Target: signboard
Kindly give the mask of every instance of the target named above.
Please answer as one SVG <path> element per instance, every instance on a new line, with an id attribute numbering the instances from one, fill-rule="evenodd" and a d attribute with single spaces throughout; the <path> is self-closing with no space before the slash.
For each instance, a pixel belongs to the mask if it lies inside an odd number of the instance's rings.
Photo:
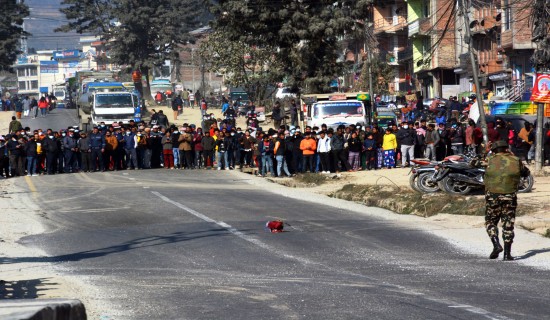
<path id="1" fill-rule="evenodd" d="M 357 95 L 357 100 L 361 101 L 365 101 L 370 100 L 370 95 L 368 94 L 362 93 Z"/>
<path id="2" fill-rule="evenodd" d="M 80 51 L 78 50 L 66 50 L 64 51 L 54 51 L 53 54 L 53 58 L 56 59 L 76 59 L 80 58 Z"/>
<path id="3" fill-rule="evenodd" d="M 329 96 L 329 101 L 344 100 L 346 100 L 347 99 L 346 94 L 336 94 L 338 95 L 333 95 Z"/>
<path id="4" fill-rule="evenodd" d="M 56 61 L 40 61 L 40 73 L 59 73 L 59 69 L 58 62 Z"/>
<path id="5" fill-rule="evenodd" d="M 40 93 L 48 93 L 48 87 L 40 87 L 39 89 Z"/>
<path id="6" fill-rule="evenodd" d="M 541 103 L 550 103 L 550 74 L 537 74 L 531 97 L 531 101 Z"/>

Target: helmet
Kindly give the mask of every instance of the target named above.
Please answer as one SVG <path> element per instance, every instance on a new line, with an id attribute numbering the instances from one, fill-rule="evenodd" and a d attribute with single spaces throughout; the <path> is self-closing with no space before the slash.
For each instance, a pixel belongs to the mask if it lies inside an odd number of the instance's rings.
<path id="1" fill-rule="evenodd" d="M 498 148 L 508 148 L 509 146 L 507 142 L 502 140 L 498 140 L 500 141 L 493 142 L 491 145 L 491 151 L 493 151 Z"/>

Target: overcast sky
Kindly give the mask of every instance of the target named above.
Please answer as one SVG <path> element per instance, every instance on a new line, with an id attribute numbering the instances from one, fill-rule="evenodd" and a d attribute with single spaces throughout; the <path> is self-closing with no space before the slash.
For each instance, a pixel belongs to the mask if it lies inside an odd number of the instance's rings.
<path id="1" fill-rule="evenodd" d="M 56 50 L 69 49 L 78 49 L 79 45 L 78 41 L 80 35 L 74 33 L 70 34 L 66 33 L 55 33 L 53 30 L 66 23 L 64 15 L 59 10 L 61 0 L 25 0 L 25 2 L 30 8 L 30 17 L 25 22 L 26 30 L 32 34 L 28 41 L 28 47 L 39 50 L 50 49 Z"/>

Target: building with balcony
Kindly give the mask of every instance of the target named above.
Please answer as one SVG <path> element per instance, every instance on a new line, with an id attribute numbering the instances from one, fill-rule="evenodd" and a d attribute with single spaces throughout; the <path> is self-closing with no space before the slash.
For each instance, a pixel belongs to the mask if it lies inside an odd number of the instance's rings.
<path id="1" fill-rule="evenodd" d="M 528 99 L 533 85 L 533 66 L 530 60 L 533 53 L 534 45 L 531 40 L 531 30 L 529 24 L 530 9 L 528 5 L 521 4 L 516 1 L 478 0 L 469 4 L 468 9 L 469 26 L 464 25 L 462 13 L 457 15 L 456 30 L 457 65 L 454 72 L 460 76 L 460 92 L 467 93 L 475 91 L 473 84 L 472 68 L 468 52 L 468 47 L 464 39 L 466 26 L 470 29 L 472 41 L 472 48 L 478 58 L 480 82 L 481 87 L 492 90 L 496 99 L 514 100 L 516 101 Z"/>
<path id="2" fill-rule="evenodd" d="M 372 17 L 373 27 L 373 34 L 376 38 L 377 44 L 373 51 L 381 61 L 386 61 L 389 65 L 393 66 L 394 72 L 394 78 L 389 87 L 390 93 L 395 94 L 399 92 L 404 92 L 413 89 L 410 82 L 410 75 L 412 71 L 412 52 L 408 38 L 407 5 L 406 0 L 395 0 L 391 1 L 376 1 L 373 5 Z"/>
<path id="3" fill-rule="evenodd" d="M 444 0 L 407 0 L 408 37 L 412 47 L 413 67 L 414 75 L 412 81 L 416 90 L 421 92 L 424 97 L 456 95 L 459 87 L 459 80 L 453 70 L 456 64 L 455 27 L 455 20 L 453 16 L 454 1 Z"/>

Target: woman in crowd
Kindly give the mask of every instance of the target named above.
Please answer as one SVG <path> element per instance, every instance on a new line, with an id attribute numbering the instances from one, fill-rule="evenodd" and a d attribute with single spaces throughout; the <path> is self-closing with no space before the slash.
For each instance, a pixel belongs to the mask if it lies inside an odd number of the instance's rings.
<path id="1" fill-rule="evenodd" d="M 385 134 L 383 138 L 383 145 L 382 145 L 384 157 L 384 166 L 389 169 L 396 166 L 395 165 L 395 151 L 397 147 L 397 143 L 395 135 L 393 134 L 391 129 L 387 128 Z"/>

